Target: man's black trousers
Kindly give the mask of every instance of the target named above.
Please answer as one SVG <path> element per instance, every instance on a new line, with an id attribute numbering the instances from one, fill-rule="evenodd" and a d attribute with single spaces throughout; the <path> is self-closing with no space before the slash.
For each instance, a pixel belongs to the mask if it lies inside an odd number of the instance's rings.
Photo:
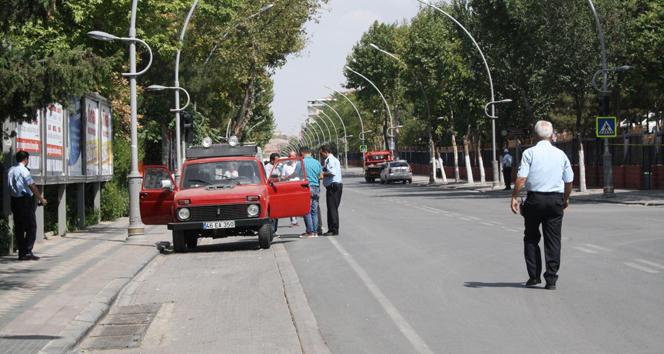
<path id="1" fill-rule="evenodd" d="M 541 252 L 539 246 L 539 242 L 543 233 L 546 270 L 544 277 L 547 283 L 555 285 L 558 277 L 557 273 L 560 265 L 561 243 L 561 230 L 564 211 L 563 204 L 563 193 L 547 193 L 529 192 L 526 200 L 522 206 L 522 214 L 525 220 L 524 253 L 527 269 L 530 278 L 539 278 L 542 271 L 542 265 Z M 540 226 L 541 225 L 542 233 L 540 233 Z"/>
<path id="2" fill-rule="evenodd" d="M 512 179 L 512 167 L 503 167 L 503 171 L 504 181 L 506 188 L 507 189 L 511 189 Z"/>
<path id="3" fill-rule="evenodd" d="M 339 232 L 339 218 L 338 209 L 341 201 L 343 186 L 343 184 L 339 183 L 333 183 L 326 187 L 326 196 L 327 216 L 328 232 L 337 233 Z"/>
<path id="4" fill-rule="evenodd" d="M 34 197 L 25 197 L 17 198 L 11 197 L 11 209 L 13 214 L 14 224 L 14 232 L 20 257 L 31 254 L 36 238 L 36 227 L 35 206 Z"/>

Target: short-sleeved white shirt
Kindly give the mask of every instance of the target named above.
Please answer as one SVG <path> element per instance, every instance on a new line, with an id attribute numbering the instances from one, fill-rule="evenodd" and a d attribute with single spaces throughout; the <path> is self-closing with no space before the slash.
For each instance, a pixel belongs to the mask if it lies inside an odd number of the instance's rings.
<path id="1" fill-rule="evenodd" d="M 564 193 L 564 184 L 573 182 L 574 178 L 574 174 L 569 160 L 564 152 L 551 144 L 549 141 L 544 140 L 539 142 L 534 146 L 524 151 L 518 173 L 518 177 L 527 178 L 525 187 L 527 191 L 538 192 L 555 192 Z"/>

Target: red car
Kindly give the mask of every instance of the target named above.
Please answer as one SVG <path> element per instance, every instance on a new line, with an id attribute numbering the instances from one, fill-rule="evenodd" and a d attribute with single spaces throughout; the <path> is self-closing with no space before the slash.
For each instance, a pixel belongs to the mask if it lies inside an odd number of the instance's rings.
<path id="1" fill-rule="evenodd" d="M 272 219 L 302 216 L 308 213 L 310 208 L 310 191 L 301 159 L 280 159 L 275 165 L 273 177 L 267 178 L 263 164 L 257 157 L 257 147 L 251 146 L 214 145 L 208 148 L 191 148 L 187 154 L 188 161 L 183 164 L 180 184 L 176 185 L 169 170 L 164 166 L 145 166 L 140 201 L 141 218 L 146 225 L 167 224 L 172 233 L 174 251 L 181 252 L 195 248 L 200 237 L 220 238 L 232 236 L 258 236 L 260 248 L 269 248 L 273 238 Z M 283 176 L 279 173 L 286 164 L 296 167 L 290 176 Z"/>
<path id="2" fill-rule="evenodd" d="M 385 163 L 393 160 L 393 157 L 390 151 L 384 150 L 386 151 L 374 151 L 366 153 L 364 159 L 364 176 L 367 183 L 373 183 L 376 179 L 380 179 L 381 175 L 381 171 Z"/>

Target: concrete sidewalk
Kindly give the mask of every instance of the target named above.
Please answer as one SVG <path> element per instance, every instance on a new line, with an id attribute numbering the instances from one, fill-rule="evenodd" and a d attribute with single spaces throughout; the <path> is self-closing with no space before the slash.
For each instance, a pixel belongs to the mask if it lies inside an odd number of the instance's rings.
<path id="1" fill-rule="evenodd" d="M 664 206 L 664 190 L 633 190 L 619 189 L 615 190 L 615 196 L 610 198 L 604 197 L 602 189 L 589 189 L 585 192 L 580 192 L 575 189 L 572 193 L 571 198 L 572 202 L 601 203 L 607 203 L 629 205 L 656 206 Z M 415 175 L 412 183 L 419 186 L 433 186 L 445 190 L 456 190 L 475 191 L 479 193 L 502 194 L 507 198 L 511 195 L 512 191 L 506 191 L 501 188 L 494 190 L 490 183 L 479 183 L 469 184 L 465 182 L 457 183 L 452 179 L 448 179 L 448 184 L 443 184 L 439 178 L 435 184 L 429 184 L 429 176 Z"/>
<path id="2" fill-rule="evenodd" d="M 260 250 L 255 239 L 238 237 L 218 240 L 201 239 L 196 250 L 186 253 L 160 255 L 128 284 L 118 297 L 108 314 L 94 328 L 75 351 L 86 353 L 184 353 L 329 353 L 283 243 L 293 242 L 297 235 L 291 234 L 275 240 L 271 249 Z"/>
<path id="3" fill-rule="evenodd" d="M 155 243 L 166 238 L 165 227 L 146 227 L 146 235 L 131 238 L 125 242 L 127 219 L 121 219 L 115 222 L 101 224 L 80 232 L 69 233 L 66 237 L 55 237 L 35 244 L 35 253 L 43 258 L 38 261 L 17 261 L 15 257 L 0 257 L 0 346 L 2 353 L 9 354 L 36 353 L 42 351 L 46 353 L 62 353 L 71 348 L 108 309 L 112 301 L 126 283 L 151 260 L 158 254 Z"/>

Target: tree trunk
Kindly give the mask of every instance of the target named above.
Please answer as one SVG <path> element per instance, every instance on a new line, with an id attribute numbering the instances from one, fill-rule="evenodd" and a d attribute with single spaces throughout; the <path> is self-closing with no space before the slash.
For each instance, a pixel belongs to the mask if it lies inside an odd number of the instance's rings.
<path id="1" fill-rule="evenodd" d="M 429 177 L 429 183 L 432 184 L 436 183 L 436 162 L 435 145 L 433 139 L 431 128 L 430 126 L 428 134 L 429 133 L 430 157 L 431 169 Z"/>
<path id="2" fill-rule="evenodd" d="M 454 164 L 454 174 L 455 182 L 458 183 L 460 182 L 459 162 L 458 155 L 458 147 L 456 141 L 456 132 L 454 132 L 451 137 L 451 139 L 453 150 L 454 158 L 453 156 Z"/>
<path id="3" fill-rule="evenodd" d="M 578 152 L 579 164 L 579 188 L 580 192 L 585 192 L 587 191 L 586 182 L 585 159 L 584 152 L 584 147 L 583 143 L 581 139 L 579 139 L 579 148 Z"/>
<path id="4" fill-rule="evenodd" d="M 447 184 L 448 183 L 444 167 L 444 163 L 439 151 L 438 156 L 438 161 L 439 167 L 441 171 L 442 182 L 443 184 Z"/>
<path id="5" fill-rule="evenodd" d="M 480 174 L 480 182 L 483 184 L 487 183 L 486 182 L 486 176 L 483 162 L 483 158 L 481 152 L 481 134 L 478 134 L 477 139 L 477 150 L 478 162 Z"/>
<path id="6" fill-rule="evenodd" d="M 468 135 L 467 135 L 463 137 L 464 151 L 464 155 L 467 177 L 467 183 L 472 185 L 474 182 L 472 169 L 470 155 L 470 139 Z"/>

